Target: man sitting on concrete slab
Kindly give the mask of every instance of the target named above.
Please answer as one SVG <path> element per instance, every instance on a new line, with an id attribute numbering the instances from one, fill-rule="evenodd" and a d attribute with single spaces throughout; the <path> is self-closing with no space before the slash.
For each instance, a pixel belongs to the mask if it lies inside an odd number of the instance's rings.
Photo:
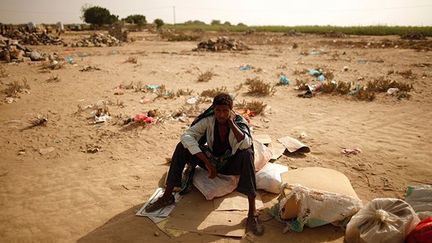
<path id="1" fill-rule="evenodd" d="M 156 201 L 145 208 L 146 212 L 151 212 L 172 204 L 176 201 L 172 193 L 175 187 L 181 187 L 182 175 L 183 170 L 186 164 L 190 164 L 193 168 L 197 165 L 207 170 L 209 179 L 214 179 L 218 173 L 229 175 L 240 175 L 237 191 L 248 196 L 249 210 L 246 226 L 247 230 L 252 232 L 256 235 L 263 235 L 264 229 L 258 220 L 258 214 L 255 206 L 256 188 L 256 184 L 254 160 L 253 142 L 248 124 L 244 118 L 233 111 L 233 99 L 229 94 L 221 93 L 214 98 L 212 106 L 199 116 L 197 118 L 181 137 L 181 142 L 177 145 L 172 158 L 170 168 L 167 177 L 167 184 L 164 194 Z"/>

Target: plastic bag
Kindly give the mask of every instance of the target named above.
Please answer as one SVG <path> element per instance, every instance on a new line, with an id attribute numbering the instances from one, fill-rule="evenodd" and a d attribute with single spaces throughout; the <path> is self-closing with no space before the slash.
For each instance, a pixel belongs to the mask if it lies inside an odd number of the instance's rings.
<path id="1" fill-rule="evenodd" d="M 415 228 L 408 236 L 406 240 L 407 243 L 431 243 L 432 241 L 432 217 L 429 217 L 420 222 Z"/>
<path id="2" fill-rule="evenodd" d="M 299 185 L 293 185 L 283 184 L 281 190 L 281 194 L 278 199 L 279 201 L 279 218 L 282 220 L 287 220 L 291 219 L 291 221 L 287 221 L 287 227 L 284 231 L 289 231 L 302 232 L 304 225 L 312 228 L 331 223 L 338 225 L 346 219 L 357 213 L 362 206 L 361 201 L 356 197 L 335 193 L 312 189 Z"/>
<path id="3" fill-rule="evenodd" d="M 257 172 L 261 170 L 268 162 L 271 158 L 272 157 L 272 153 L 270 149 L 260 142 L 256 140 L 253 140 L 254 152 L 254 161 L 255 169 Z"/>
<path id="4" fill-rule="evenodd" d="M 418 185 L 416 186 L 408 186 L 405 199 L 408 204 L 410 204 L 418 215 L 420 219 L 424 219 L 432 216 L 432 186 L 430 185 Z"/>
<path id="5" fill-rule="evenodd" d="M 260 171 L 256 173 L 256 181 L 257 189 L 261 189 L 269 192 L 277 194 L 280 193 L 281 183 L 281 173 L 288 171 L 288 166 L 272 163 L 267 163 Z"/>
<path id="6" fill-rule="evenodd" d="M 351 243 L 363 242 L 368 243 L 386 243 L 390 242 L 395 243 L 400 242 L 404 242 L 406 236 L 413 230 L 420 220 L 410 205 L 401 199 L 387 198 L 379 198 L 371 201 L 355 215 L 351 219 L 347 226 L 345 238 L 346 242 Z"/>
<path id="7" fill-rule="evenodd" d="M 207 200 L 211 200 L 216 197 L 221 197 L 234 191 L 237 187 L 239 179 L 239 176 L 234 176 L 218 174 L 215 178 L 211 179 L 208 178 L 208 172 L 204 169 L 200 167 L 196 167 L 195 172 L 193 179 L 193 185 L 204 195 Z"/>

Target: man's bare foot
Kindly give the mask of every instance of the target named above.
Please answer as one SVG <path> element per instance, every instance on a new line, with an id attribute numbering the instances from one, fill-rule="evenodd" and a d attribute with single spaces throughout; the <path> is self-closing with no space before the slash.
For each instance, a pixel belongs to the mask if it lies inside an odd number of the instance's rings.
<path id="1" fill-rule="evenodd" d="M 258 215 L 252 215 L 247 217 L 246 228 L 247 232 L 252 232 L 254 235 L 259 236 L 263 235 L 264 231 L 264 229 L 263 225 L 259 222 L 258 217 Z"/>

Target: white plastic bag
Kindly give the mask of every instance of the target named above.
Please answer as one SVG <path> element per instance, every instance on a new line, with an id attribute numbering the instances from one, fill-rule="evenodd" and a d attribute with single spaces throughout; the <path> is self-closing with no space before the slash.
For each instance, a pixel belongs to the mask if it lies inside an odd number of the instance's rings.
<path id="1" fill-rule="evenodd" d="M 254 151 L 254 159 L 255 171 L 260 171 L 267 163 L 272 157 L 272 153 L 270 149 L 262 143 L 254 139 L 253 141 Z"/>
<path id="2" fill-rule="evenodd" d="M 261 189 L 269 192 L 277 194 L 280 193 L 281 183 L 281 173 L 288 171 L 288 166 L 272 163 L 267 163 L 261 170 L 256 173 L 256 181 L 257 189 Z"/>
<path id="3" fill-rule="evenodd" d="M 378 198 L 373 200 L 352 217 L 346 228 L 345 240 L 349 243 L 393 243 L 404 242 L 405 238 L 415 227 L 420 221 L 418 217 L 411 206 L 401 199 L 389 198 Z"/>
<path id="4" fill-rule="evenodd" d="M 208 178 L 208 172 L 203 168 L 196 166 L 195 173 L 193 179 L 193 185 L 204 195 L 207 200 L 211 200 L 216 197 L 221 197 L 234 191 L 237 187 L 239 179 L 239 176 L 234 176 L 218 174 L 215 178 L 212 179 Z"/>
<path id="5" fill-rule="evenodd" d="M 432 185 L 417 185 L 415 186 L 408 186 L 405 199 L 408 204 L 410 204 L 418 215 L 421 220 L 432 216 Z"/>

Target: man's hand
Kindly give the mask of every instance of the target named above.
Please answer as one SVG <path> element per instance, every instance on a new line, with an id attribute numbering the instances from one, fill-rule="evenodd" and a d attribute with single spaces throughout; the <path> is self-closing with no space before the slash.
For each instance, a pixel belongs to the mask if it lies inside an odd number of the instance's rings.
<path id="1" fill-rule="evenodd" d="M 214 179 L 216 177 L 217 173 L 217 171 L 215 167 L 210 163 L 205 163 L 205 165 L 208 171 L 208 176 L 210 179 Z"/>

